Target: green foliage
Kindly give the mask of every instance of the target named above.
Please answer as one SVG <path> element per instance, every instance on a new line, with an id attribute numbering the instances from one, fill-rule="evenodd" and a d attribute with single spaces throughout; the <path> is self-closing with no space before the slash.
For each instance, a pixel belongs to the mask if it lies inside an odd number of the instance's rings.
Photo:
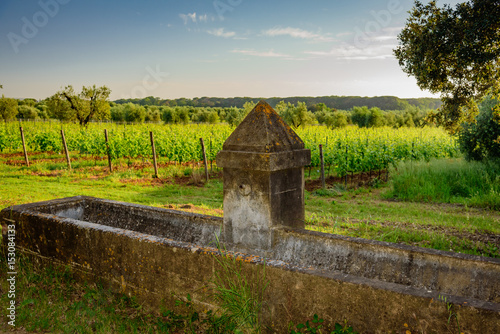
<path id="1" fill-rule="evenodd" d="M 498 32 L 500 28 L 500 6 L 497 0 L 472 0 L 458 4 L 454 9 L 448 5 L 438 8 L 435 0 L 426 5 L 416 0 L 406 25 L 398 37 L 400 44 L 394 51 L 400 65 L 407 74 L 415 77 L 420 88 L 429 90 L 434 93 L 441 93 L 443 105 L 439 113 L 434 115 L 434 119 L 449 130 L 454 132 L 458 130 L 459 124 L 465 121 L 471 122 L 476 113 L 473 103 L 473 99 L 480 99 L 492 89 L 497 92 L 500 88 L 500 36 Z"/>
<path id="2" fill-rule="evenodd" d="M 244 118 L 245 114 L 240 109 L 236 108 L 231 108 L 226 112 L 226 116 L 225 119 L 228 124 L 232 126 L 235 126 L 239 125 Z"/>
<path id="3" fill-rule="evenodd" d="M 324 320 L 319 318 L 317 314 L 314 314 L 314 316 L 311 322 L 308 319 L 305 324 L 302 323 L 295 326 L 298 331 L 296 331 L 292 329 L 289 334 L 310 333 L 314 334 L 318 333 L 321 333 L 322 324 Z"/>
<path id="4" fill-rule="evenodd" d="M 252 101 L 249 101 L 244 103 L 242 108 L 243 108 L 244 117 L 255 107 L 257 103 L 256 103 Z"/>
<path id="5" fill-rule="evenodd" d="M 77 283 L 70 268 L 47 266 L 42 268 L 23 256 L 18 256 L 16 264 L 18 275 L 16 282 L 16 298 L 19 302 L 16 309 L 16 326 L 24 328 L 28 332 L 109 333 L 153 332 L 156 318 L 143 312 L 142 307 L 132 298 L 119 294 L 114 294 L 98 285 Z M 5 278 L 7 266 L 3 255 L 0 259 L 0 275 Z M 0 294 L 1 303 L 8 303 L 7 294 Z M 6 291 L 5 282 L 1 282 L 1 290 Z"/>
<path id="6" fill-rule="evenodd" d="M 162 101 L 158 98 L 149 97 L 144 99 L 131 99 L 108 103 L 109 107 L 104 103 L 104 108 L 93 116 L 93 120 L 104 120 L 111 119 L 117 122 L 157 122 L 161 120 L 168 124 L 186 124 L 190 122 L 215 124 L 224 121 L 233 126 L 239 125 L 244 118 L 256 105 L 253 101 L 245 100 L 241 108 L 235 107 L 214 107 L 215 103 L 211 102 L 212 98 L 206 98 L 190 100 L 186 99 Z M 365 110 L 369 107 L 356 107 L 351 111 L 343 111 L 328 107 L 323 101 L 307 107 L 308 103 L 301 101 L 297 101 L 297 106 L 289 102 L 282 101 L 276 104 L 276 111 L 284 117 L 286 122 L 294 128 L 302 127 L 308 124 L 324 124 L 333 129 L 341 128 L 353 123 L 351 118 L 354 117 L 354 123 L 361 127 L 376 127 L 385 126 L 401 127 L 424 126 L 423 119 L 428 115 L 429 111 L 399 100 L 394 103 L 384 104 L 385 100 L 392 101 L 387 97 L 375 97 L 377 98 L 347 99 L 351 101 L 364 101 L 370 104 L 372 99 L 381 105 L 389 105 L 400 109 L 391 111 L 383 111 L 375 107 L 369 109 L 370 114 L 362 122 L 356 117 L 359 109 Z M 85 88 L 81 94 L 76 94 L 70 85 L 65 90 L 56 94 L 42 102 L 37 102 L 33 99 L 25 99 L 18 102 L 22 105 L 38 108 L 38 117 L 43 119 L 54 118 L 63 121 L 72 121 L 87 124 L 87 118 L 83 118 L 90 109 L 83 92 L 89 97 L 92 90 L 100 90 L 94 87 Z M 312 98 L 304 97 L 304 101 L 321 101 L 321 98 Z M 411 102 L 419 105 L 418 99 Z M 423 105 L 432 105 L 432 101 Z M 328 97 L 335 100 L 337 97 Z M 295 101 L 297 98 L 288 98 Z"/>
<path id="7" fill-rule="evenodd" d="M 76 120 L 76 115 L 75 110 L 71 108 L 70 103 L 65 99 L 61 99 L 58 93 L 46 99 L 45 102 L 48 108 L 49 117 L 63 121 L 71 121 Z"/>
<path id="8" fill-rule="evenodd" d="M 500 163 L 490 163 L 468 162 L 461 160 L 434 160 L 428 163 L 422 162 L 409 162 L 398 164 L 397 171 L 392 174 L 392 185 L 393 189 L 390 196 L 401 200 L 431 202 L 460 203 L 472 206 L 488 207 L 498 210 L 500 206 Z"/>
<path id="9" fill-rule="evenodd" d="M 211 112 L 208 114 L 207 121 L 208 123 L 213 124 L 218 123 L 220 121 L 217 112 Z"/>
<path id="10" fill-rule="evenodd" d="M 338 176 L 343 176 L 348 173 L 365 172 L 384 169 L 401 161 L 410 160 L 424 160 L 428 161 L 432 158 L 451 157 L 459 155 L 456 141 L 441 130 L 433 128 L 408 128 L 394 129 L 385 127 L 381 128 L 366 128 L 348 127 L 332 131 L 315 127 L 307 127 L 296 131 L 302 139 L 306 147 L 311 150 L 311 166 L 320 166 L 318 144 L 324 144 L 323 148 L 325 165 L 331 165 Z"/>
<path id="11" fill-rule="evenodd" d="M 442 130 L 434 128 L 404 128 L 398 129 L 386 128 L 359 128 L 350 126 L 340 129 L 330 130 L 326 127 L 312 126 L 297 129 L 297 133 L 303 140 L 307 149 L 311 149 L 312 157 L 311 166 L 320 166 L 318 144 L 323 144 L 325 164 L 331 166 L 331 170 L 340 176 L 352 173 L 383 169 L 404 160 L 429 160 L 433 158 L 452 157 L 458 154 L 456 142 Z M 156 152 L 161 157 L 178 162 L 201 161 L 199 137 L 204 138 L 207 149 L 207 159 L 213 162 L 218 151 L 222 150 L 222 145 L 234 129 L 226 124 L 208 125 L 209 124 L 174 125 L 137 124 L 127 126 L 109 123 L 105 124 L 91 123 L 84 129 L 72 124 L 66 124 L 64 128 L 69 150 L 97 156 L 107 155 L 103 134 L 104 128 L 108 129 L 110 150 L 113 158 L 129 157 L 127 158 L 148 157 L 151 153 L 149 131 L 153 131 L 155 135 Z M 29 151 L 44 152 L 50 150 L 59 151 L 61 146 L 60 126 L 51 126 L 51 123 L 41 124 L 26 123 L 25 128 L 25 137 Z M 21 146 L 18 125 L 14 123 L 1 123 L 0 128 L 0 149 L 16 150 Z"/>
<path id="12" fill-rule="evenodd" d="M 445 303 L 448 313 L 448 326 L 449 326 L 452 319 L 455 318 L 457 327 L 458 333 L 461 333 L 460 327 L 459 316 L 458 311 L 456 311 L 454 306 L 452 303 L 448 302 L 447 297 L 440 295 L 439 294 L 438 299 L 439 301 Z"/>
<path id="13" fill-rule="evenodd" d="M 112 120 L 116 122 L 121 122 L 125 121 L 124 105 L 114 105 L 110 107 L 110 115 Z"/>
<path id="14" fill-rule="evenodd" d="M 147 106 L 145 107 L 146 111 L 145 120 L 147 122 L 152 122 L 157 123 L 161 121 L 161 116 L 160 109 L 156 106 Z"/>
<path id="15" fill-rule="evenodd" d="M 480 103 L 479 108 L 480 112 L 474 122 L 464 123 L 458 135 L 458 140 L 461 150 L 464 154 L 466 159 L 480 161 L 500 159 L 500 100 L 488 96 Z"/>
<path id="16" fill-rule="evenodd" d="M 369 127 L 371 119 L 371 113 L 367 106 L 363 106 L 365 107 L 353 107 L 351 116 L 352 122 L 360 127 Z"/>
<path id="17" fill-rule="evenodd" d="M 379 108 L 375 107 L 373 108 L 371 108 L 370 113 L 369 123 L 369 127 L 381 127 L 385 125 L 385 122 L 382 111 Z"/>
<path id="18" fill-rule="evenodd" d="M 326 116 L 325 124 L 330 128 L 334 129 L 337 128 L 342 128 L 346 127 L 349 123 L 349 119 L 347 114 L 341 111 L 336 111 L 332 113 L 331 114 L 331 115 Z"/>
<path id="19" fill-rule="evenodd" d="M 20 106 L 24 106 L 35 107 L 35 106 L 37 102 L 35 99 L 31 98 L 27 98 L 25 99 L 19 100 L 18 105 Z"/>
<path id="20" fill-rule="evenodd" d="M 219 254 L 213 256 L 218 266 L 211 280 L 213 286 L 212 291 L 212 297 L 220 307 L 221 318 L 228 324 L 233 324 L 236 332 L 245 333 L 260 333 L 260 314 L 263 304 L 263 295 L 269 283 L 266 278 L 265 263 L 262 270 L 257 270 L 257 272 L 248 277 L 243 271 L 242 260 L 237 258 L 234 254 L 229 254 L 226 250 L 220 243 L 216 235 L 216 244 Z"/>
<path id="21" fill-rule="evenodd" d="M 352 122 L 360 127 L 375 127 L 390 126 L 395 128 L 404 127 L 424 127 L 427 123 L 426 118 L 429 114 L 430 110 L 423 110 L 414 106 L 407 105 L 404 110 L 396 110 L 384 111 L 376 107 L 368 109 L 368 107 L 355 107 L 348 113 Z"/>
<path id="22" fill-rule="evenodd" d="M 344 321 L 344 325 L 342 326 L 341 324 L 337 323 L 335 325 L 334 330 L 330 333 L 333 334 L 356 334 L 358 333 L 353 330 L 353 327 L 347 325 L 347 321 Z"/>
<path id="23" fill-rule="evenodd" d="M 287 124 L 296 129 L 302 126 L 303 127 L 306 125 L 314 123 L 315 118 L 313 114 L 307 110 L 307 105 L 303 102 L 298 102 L 297 106 L 289 103 L 284 108 L 282 103 L 278 108 L 278 112 L 283 119 L 284 119 Z"/>
<path id="24" fill-rule="evenodd" d="M 38 110 L 34 107 L 27 105 L 19 105 L 18 107 L 18 111 L 17 118 L 26 119 L 37 119 L 38 117 Z"/>
<path id="25" fill-rule="evenodd" d="M 192 297 L 189 293 L 186 298 L 176 300 L 176 307 L 172 310 L 161 309 L 159 313 L 147 311 L 132 297 L 122 294 L 114 293 L 95 284 L 78 282 L 75 278 L 73 272 L 70 267 L 57 267 L 49 266 L 42 268 L 36 265 L 24 256 L 19 256 L 17 264 L 19 279 L 16 283 L 18 300 L 16 311 L 16 325 L 30 331 L 77 333 L 203 333 L 213 334 L 240 333 L 235 324 L 220 316 L 216 315 L 213 311 L 199 312 L 194 308 Z M 5 276 L 7 267 L 5 257 L 0 257 L 0 275 Z M 0 291 L 7 291 L 7 281 L 3 280 L 0 284 Z M 1 303 L 9 302 L 7 294 L 0 294 Z"/>
<path id="26" fill-rule="evenodd" d="M 192 120 L 193 122 L 214 124 L 219 122 L 220 121 L 218 113 L 216 110 L 209 109 L 197 108 L 192 113 Z"/>
<path id="27" fill-rule="evenodd" d="M 377 107 L 383 110 L 403 110 L 410 106 L 414 106 L 423 109 L 437 109 L 441 104 L 441 100 L 434 98 L 401 99 L 391 96 L 365 97 L 355 96 L 321 96 L 319 97 L 292 97 L 282 98 L 276 97 L 264 99 L 272 106 L 276 106 L 281 100 L 285 103 L 297 104 L 300 101 L 305 102 L 309 111 L 316 113 L 322 111 L 330 111 L 329 109 L 349 110 L 355 106 L 367 106 L 368 108 Z M 136 104 L 145 105 L 170 106 L 171 107 L 180 106 L 184 106 L 200 108 L 230 108 L 234 107 L 239 109 L 243 108 L 245 103 L 249 102 L 253 104 L 253 100 L 260 100 L 261 98 L 240 97 L 228 98 L 223 98 L 207 97 L 188 99 L 184 98 L 176 99 L 161 99 L 150 96 L 142 99 L 123 99 L 114 101 L 119 104 L 123 104 L 131 102 Z"/>
<path id="28" fill-rule="evenodd" d="M 6 121 L 14 119 L 18 112 L 17 108 L 18 104 L 18 101 L 14 99 L 10 98 L 6 98 L 2 94 L 2 98 L 0 100 L 0 120 L 2 120 Z"/>
<path id="29" fill-rule="evenodd" d="M 45 101 L 40 102 L 36 103 L 35 108 L 37 109 L 38 117 L 42 119 L 48 119 L 50 118 L 49 113 L 49 109 Z"/>
<path id="30" fill-rule="evenodd" d="M 69 103 L 69 107 L 74 111 L 74 116 L 80 125 L 87 125 L 91 119 L 98 120 L 105 120 L 110 119 L 110 106 L 108 100 L 111 91 L 107 86 L 97 87 L 95 86 L 83 87 L 81 93 L 76 93 L 71 85 L 70 85 L 53 97 L 56 99 L 64 99 Z"/>
<path id="31" fill-rule="evenodd" d="M 136 123 L 144 122 L 146 114 L 145 108 L 142 106 L 131 103 L 127 104 L 123 106 L 123 111 L 122 111 L 124 115 L 125 121 L 130 122 L 138 122 Z"/>
<path id="32" fill-rule="evenodd" d="M 314 113 L 321 112 L 328 112 L 332 111 L 331 108 L 327 107 L 325 103 L 321 102 L 322 103 L 313 104 L 307 109 Z"/>
<path id="33" fill-rule="evenodd" d="M 211 310 L 201 314 L 195 309 L 191 295 L 189 293 L 186 298 L 175 300 L 176 308 L 180 309 L 179 311 L 162 309 L 161 314 L 162 320 L 158 321 L 156 325 L 159 330 L 169 333 L 172 331 L 178 332 L 178 331 L 194 333 L 199 333 L 201 332 L 209 334 L 242 333 L 236 329 L 236 324 L 223 317 L 217 315 Z"/>
<path id="34" fill-rule="evenodd" d="M 296 331 L 292 328 L 289 334 L 299 334 L 304 333 L 319 334 L 323 333 L 322 328 L 325 321 L 316 314 L 315 313 L 311 321 L 307 320 L 306 323 L 301 323 L 295 326 Z M 344 326 L 338 323 L 335 324 L 334 329 L 330 334 L 357 334 L 352 327 L 347 325 L 347 321 L 344 321 Z"/>

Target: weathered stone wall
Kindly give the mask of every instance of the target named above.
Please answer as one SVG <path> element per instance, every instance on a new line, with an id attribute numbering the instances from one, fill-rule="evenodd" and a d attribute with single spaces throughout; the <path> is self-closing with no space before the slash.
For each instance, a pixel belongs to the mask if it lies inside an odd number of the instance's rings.
<path id="1" fill-rule="evenodd" d="M 285 333 L 289 322 L 299 323 L 316 313 L 327 321 L 342 322 L 344 318 L 361 333 L 400 333 L 405 322 L 413 328 L 425 328 L 427 333 L 447 333 L 448 314 L 445 304 L 438 301 L 439 294 L 445 295 L 458 309 L 463 333 L 500 333 L 500 305 L 498 299 L 498 278 L 500 274 L 500 261 L 496 260 L 356 239 L 288 229 L 278 231 L 274 236 L 275 255 L 266 261 L 266 276 L 270 286 L 265 290 L 264 323 L 280 333 Z M 217 268 L 215 257 L 218 251 L 207 242 L 210 234 L 216 233 L 222 225 L 222 219 L 85 197 L 16 206 L 0 212 L 0 219 L 6 218 L 16 220 L 17 244 L 19 250 L 41 260 L 70 265 L 87 279 L 102 280 L 115 290 L 133 294 L 153 308 L 163 304 L 172 308 L 176 296 L 183 297 L 190 293 L 201 310 L 213 306 L 202 291 Z M 167 227 L 174 221 L 178 230 L 190 225 L 195 226 L 185 230 L 187 235 L 196 235 L 201 244 L 190 243 L 178 232 L 178 241 L 166 235 L 161 237 L 139 232 L 143 228 L 147 230 L 149 225 L 162 224 Z M 264 258 L 250 254 L 231 253 L 239 258 L 248 277 L 254 277 L 262 271 Z M 452 293 L 441 290 L 444 286 L 463 285 L 465 277 L 472 277 L 469 289 L 460 288 Z M 427 287 L 426 278 L 438 274 L 435 286 Z M 129 224 L 141 220 L 142 227 Z M 122 224 L 137 231 L 118 227 Z M 75 218 L 90 219 L 90 223 Z"/>

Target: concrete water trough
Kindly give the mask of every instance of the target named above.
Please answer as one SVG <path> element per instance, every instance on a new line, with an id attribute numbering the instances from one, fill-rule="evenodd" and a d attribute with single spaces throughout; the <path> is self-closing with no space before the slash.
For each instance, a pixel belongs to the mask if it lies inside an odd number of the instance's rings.
<path id="1" fill-rule="evenodd" d="M 287 138 L 286 127 L 280 138 L 267 135 L 274 142 L 263 145 L 261 151 L 255 145 L 245 152 L 239 146 L 229 145 L 224 148 L 221 161 L 224 168 L 224 218 L 220 218 L 82 196 L 14 206 L 0 211 L 0 221 L 16 224 L 16 248 L 36 260 L 72 266 L 76 272 L 87 279 L 101 281 L 114 290 L 137 296 L 143 302 L 153 307 L 173 307 L 175 299 L 190 294 L 197 306 L 203 309 L 215 307 L 202 291 L 218 267 L 216 257 L 220 255 L 215 243 L 216 237 L 240 263 L 244 274 L 255 278 L 264 267 L 269 285 L 264 293 L 263 324 L 283 334 L 291 321 L 296 324 L 317 314 L 328 322 L 342 322 L 345 318 L 359 333 L 404 333 L 404 324 L 427 333 L 444 333 L 449 331 L 447 304 L 439 301 L 443 296 L 459 315 L 461 330 L 465 333 L 500 333 L 500 260 L 495 259 L 308 231 L 303 228 L 303 170 L 299 165 L 307 162 L 307 153 L 295 137 Z M 263 104 L 264 111 L 255 108 L 249 122 L 261 127 L 259 117 L 264 117 L 264 123 L 275 127 L 279 119 Z M 288 146 L 294 152 L 273 151 L 271 143 L 280 148 Z M 292 213 L 280 214 L 287 209 L 288 200 L 295 204 Z M 244 156 L 245 163 L 231 161 L 238 155 Z M 229 144 L 238 142 L 239 136 L 228 138 Z M 249 170 L 257 165 L 259 170 Z"/>
<path id="2" fill-rule="evenodd" d="M 267 311 L 263 318 L 277 328 L 282 328 L 291 320 L 297 322 L 315 313 L 333 321 L 347 319 L 359 330 L 364 329 L 368 332 L 388 332 L 416 318 L 442 329 L 447 320 L 445 304 L 438 302 L 439 295 L 446 296 L 448 301 L 460 306 L 461 325 L 475 333 L 498 333 L 500 329 L 500 261 L 493 259 L 320 233 L 297 229 L 283 228 L 275 231 L 272 251 L 265 263 L 270 286 L 266 291 Z M 206 284 L 216 266 L 213 256 L 218 253 L 214 242 L 223 227 L 222 218 L 200 215 L 82 196 L 9 207 L 0 213 L 1 217 L 16 222 L 17 246 L 20 251 L 45 260 L 71 266 L 88 278 L 107 282 L 112 288 L 135 295 L 153 306 L 172 302 L 171 291 L 181 296 L 191 293 L 200 304 L 208 302 L 195 292 Z M 254 254 L 233 253 L 239 256 L 247 271 L 252 272 L 264 265 L 264 259 Z"/>

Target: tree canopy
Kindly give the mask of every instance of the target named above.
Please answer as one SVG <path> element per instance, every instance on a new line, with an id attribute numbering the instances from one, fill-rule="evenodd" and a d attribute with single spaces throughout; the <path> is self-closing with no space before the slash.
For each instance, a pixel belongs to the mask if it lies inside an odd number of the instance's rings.
<path id="1" fill-rule="evenodd" d="M 221 98 L 217 97 L 206 97 L 189 99 L 185 98 L 173 99 L 162 99 L 152 96 L 141 99 L 121 99 L 114 101 L 118 104 L 125 104 L 129 102 L 146 106 L 146 105 L 169 106 L 171 107 L 182 106 L 220 108 L 229 108 L 234 107 L 239 108 L 243 108 L 246 103 L 254 104 L 253 100 L 259 100 L 263 99 L 274 107 L 281 101 L 287 103 L 296 104 L 299 102 L 305 102 L 309 110 L 315 113 L 331 109 L 348 110 L 355 106 L 367 106 L 368 108 L 377 107 L 383 110 L 404 110 L 410 106 L 415 106 L 424 109 L 436 109 L 442 105 L 441 99 L 433 98 L 423 98 L 403 99 L 393 96 L 361 97 L 362 96 L 324 96 L 314 97 L 300 96 L 282 98 L 280 97 L 273 97 L 269 98 L 259 97 L 255 98 L 245 97 Z"/>
<path id="2" fill-rule="evenodd" d="M 436 5 L 436 1 L 432 1 L 425 5 L 418 1 L 410 12 L 410 16 L 398 38 L 399 46 L 393 51 L 400 65 L 407 74 L 415 77 L 420 88 L 428 90 L 433 93 L 441 93 L 443 105 L 435 116 L 436 121 L 452 132 L 458 131 L 460 123 L 472 121 L 477 114 L 477 107 L 473 100 L 479 100 L 490 92 L 497 93 L 500 89 L 500 0 L 471 0 L 464 3 L 457 4 L 455 8 L 445 5 L 441 8 Z"/>
<path id="3" fill-rule="evenodd" d="M 85 125 L 92 119 L 110 119 L 110 106 L 108 100 L 111 91 L 107 86 L 97 87 L 95 85 L 87 87 L 83 87 L 81 93 L 76 93 L 71 85 L 69 85 L 63 90 L 55 95 L 55 98 L 60 98 L 67 101 L 69 104 L 70 109 L 74 111 L 74 115 L 79 123 L 81 125 Z"/>
<path id="4" fill-rule="evenodd" d="M 500 108 L 500 101 L 487 95 L 479 105 L 479 113 L 474 122 L 468 123 L 464 123 L 462 129 L 459 133 L 458 140 L 461 151 L 464 153 L 467 160 L 472 160 L 483 161 L 500 159 Z"/>
<path id="5" fill-rule="evenodd" d="M 18 101 L 14 99 L 10 98 L 6 98 L 2 95 L 0 99 L 0 120 L 4 120 L 6 121 L 10 120 L 15 119 L 16 116 L 18 112 L 17 108 L 18 104 Z"/>
<path id="6" fill-rule="evenodd" d="M 284 101 L 280 101 L 276 106 L 276 110 L 280 116 L 284 119 L 286 123 L 294 128 L 298 128 L 298 127 L 313 123 L 315 119 L 313 114 L 307 110 L 306 102 L 298 102 L 296 106 L 290 103 L 285 103 Z"/>

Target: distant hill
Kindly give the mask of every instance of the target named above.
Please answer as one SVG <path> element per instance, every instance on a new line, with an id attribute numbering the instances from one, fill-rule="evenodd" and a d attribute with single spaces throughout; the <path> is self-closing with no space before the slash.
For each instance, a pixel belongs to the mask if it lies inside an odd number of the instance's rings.
<path id="1" fill-rule="evenodd" d="M 297 104 L 297 102 L 305 102 L 308 108 L 320 103 L 324 103 L 328 107 L 343 110 L 349 110 L 356 106 L 378 107 L 383 110 L 404 110 L 408 105 L 416 106 L 422 109 L 436 109 L 442 105 L 441 99 L 433 98 L 417 98 L 403 99 L 392 96 L 364 97 L 356 96 L 333 96 L 311 97 L 292 97 L 282 98 L 278 97 L 266 98 L 237 97 L 231 98 L 204 97 L 189 99 L 185 98 L 173 99 L 162 99 L 150 96 L 142 99 L 120 99 L 113 102 L 120 104 L 130 102 L 142 105 L 173 106 L 213 107 L 235 107 L 242 108 L 245 103 L 250 101 L 257 102 L 262 99 L 266 100 L 273 107 L 279 102 L 283 100 L 287 103 Z"/>

